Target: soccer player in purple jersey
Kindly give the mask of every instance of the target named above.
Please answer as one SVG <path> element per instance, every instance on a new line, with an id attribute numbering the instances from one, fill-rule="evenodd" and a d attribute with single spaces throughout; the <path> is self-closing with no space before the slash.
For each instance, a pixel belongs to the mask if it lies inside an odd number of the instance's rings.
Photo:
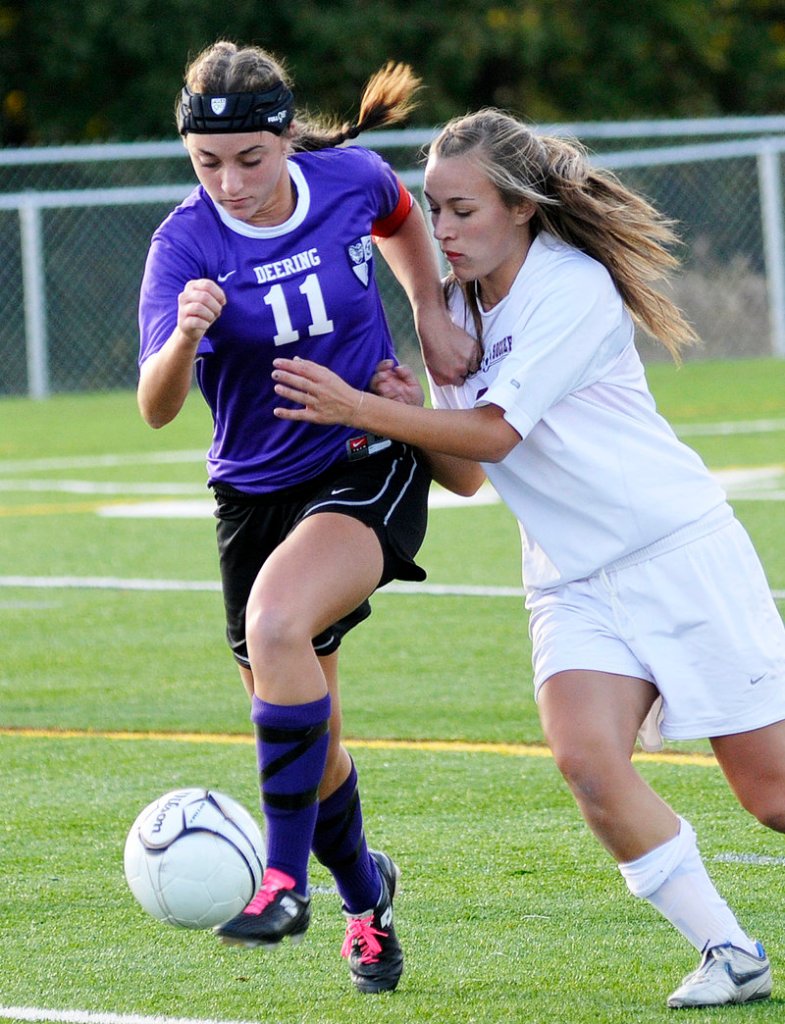
<path id="1" fill-rule="evenodd" d="M 299 942 L 310 923 L 308 862 L 311 851 L 334 875 L 348 924 L 343 947 L 354 985 L 363 993 L 395 989 L 404 966 L 393 924 L 391 907 L 400 871 L 387 854 L 367 848 L 354 763 L 340 741 L 338 650 L 343 634 L 370 614 L 369 595 L 393 578 L 420 580 L 426 575 L 414 560 L 425 532 L 430 475 L 416 449 L 363 431 L 283 421 L 273 415 L 272 360 L 282 353 L 326 362 L 358 388 L 367 388 L 379 361 L 393 357 L 393 344 L 374 277 L 374 250 L 377 245 L 409 296 L 425 356 L 438 379 L 459 382 L 473 366 L 477 345 L 452 325 L 442 302 L 438 269 L 424 216 L 388 165 L 377 154 L 356 146 L 335 148 L 367 129 L 402 119 L 420 82 L 407 66 L 389 64 L 367 84 L 357 122 L 339 128 L 298 116 L 285 68 L 263 50 L 222 41 L 206 49 L 189 66 L 176 109 L 178 124 L 200 185 L 153 233 L 140 294 L 140 411 L 151 427 L 163 427 L 180 412 L 195 376 L 214 418 L 214 434 L 208 457 L 209 484 L 216 495 L 217 536 L 229 641 L 251 702 L 267 840 L 267 866 L 261 889 L 242 913 L 216 930 L 226 943 L 273 947 L 286 937 Z"/>

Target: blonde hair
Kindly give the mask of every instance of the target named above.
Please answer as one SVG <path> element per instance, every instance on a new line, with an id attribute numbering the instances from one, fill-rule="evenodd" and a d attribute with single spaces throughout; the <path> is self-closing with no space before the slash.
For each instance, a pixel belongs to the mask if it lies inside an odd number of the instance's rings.
<path id="1" fill-rule="evenodd" d="M 297 114 L 287 133 L 294 150 L 315 150 L 339 145 L 365 131 L 403 120 L 416 105 L 415 96 L 422 83 L 409 65 L 390 61 L 369 79 L 363 91 L 357 120 L 338 123 L 335 119 L 312 116 L 306 113 Z M 184 83 L 192 92 L 211 95 L 226 93 L 263 93 L 281 83 L 291 89 L 292 83 L 284 62 L 263 49 L 253 46 L 241 47 L 227 40 L 220 40 L 205 49 L 187 66 Z"/>
<path id="2" fill-rule="evenodd" d="M 489 108 L 449 121 L 429 147 L 430 157 L 470 156 L 497 189 L 503 201 L 510 207 L 527 200 L 536 206 L 530 224 L 533 236 L 543 230 L 590 255 L 606 267 L 633 319 L 666 347 L 677 362 L 681 348 L 697 341 L 697 336 L 679 308 L 655 286 L 680 264 L 678 258 L 667 248 L 678 243 L 673 222 L 658 212 L 647 200 L 621 183 L 611 172 L 591 165 L 584 147 L 578 141 L 540 135 L 517 119 L 499 110 Z M 474 287 L 462 286 L 476 326 L 480 323 Z M 448 290 L 459 285 L 453 277 L 447 283 Z"/>

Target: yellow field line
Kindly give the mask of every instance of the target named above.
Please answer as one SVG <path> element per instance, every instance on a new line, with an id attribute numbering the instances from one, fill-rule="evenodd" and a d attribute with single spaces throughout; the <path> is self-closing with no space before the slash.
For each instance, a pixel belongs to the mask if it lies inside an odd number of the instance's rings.
<path id="1" fill-rule="evenodd" d="M 39 504 L 11 506 L 13 505 L 0 506 L 0 517 L 38 516 L 96 512 L 101 508 L 111 504 L 121 504 L 119 501 L 94 500 L 87 502 L 78 502 L 55 504 L 37 503 Z M 129 503 L 124 500 L 123 504 Z"/>
<path id="2" fill-rule="evenodd" d="M 157 741 L 225 745 L 250 745 L 253 741 L 253 735 L 151 731 L 147 732 L 4 727 L 0 729 L 0 736 L 16 736 L 35 739 L 96 739 L 131 741 Z M 346 747 L 362 749 L 428 751 L 452 753 L 484 753 L 515 757 L 551 758 L 550 750 L 544 745 L 462 741 L 458 740 L 351 739 L 345 738 Z M 635 761 L 716 767 L 714 755 L 663 750 L 657 753 L 638 752 L 632 756 Z"/>
<path id="3" fill-rule="evenodd" d="M 144 504 L 148 499 L 147 497 L 137 498 L 127 496 L 114 498 L 108 497 L 95 498 L 89 500 L 46 503 L 42 502 L 24 505 L 0 505 L 0 517 L 56 515 L 75 513 L 96 513 L 103 508 L 119 505 Z"/>

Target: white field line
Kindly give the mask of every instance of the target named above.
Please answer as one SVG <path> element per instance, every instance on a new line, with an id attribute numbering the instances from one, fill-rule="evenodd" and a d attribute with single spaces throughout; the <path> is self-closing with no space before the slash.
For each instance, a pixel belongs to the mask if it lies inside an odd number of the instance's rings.
<path id="1" fill-rule="evenodd" d="M 93 510 L 99 516 L 111 518 L 203 518 L 211 516 L 214 509 L 214 500 L 206 494 L 206 485 L 193 483 L 151 482 L 116 482 L 70 479 L 62 480 L 19 478 L 0 478 L 0 492 L 77 494 L 83 496 L 145 496 L 154 499 L 149 501 L 132 500 L 103 505 L 98 502 Z M 767 501 L 785 501 L 785 465 L 759 467 L 722 469 L 714 472 L 714 476 L 732 500 Z M 467 507 L 500 503 L 500 499 L 489 483 L 485 483 L 474 496 L 468 498 L 455 495 L 437 486 L 432 488 L 429 497 L 429 508 L 434 509 Z"/>
<path id="2" fill-rule="evenodd" d="M 121 518 L 179 518 L 210 517 L 215 507 L 215 500 L 208 494 L 206 484 L 151 482 L 112 482 L 81 480 L 19 479 L 0 479 L 0 492 L 19 493 L 58 493 L 101 496 L 130 496 L 134 495 L 155 496 L 197 495 L 201 497 L 159 499 L 147 502 L 135 501 L 102 506 L 97 504 L 95 511 L 99 516 Z M 495 504 L 500 503 L 500 498 L 490 485 L 485 482 L 474 496 L 468 497 L 456 495 L 437 486 L 429 494 L 429 508 L 448 508 Z"/>
<path id="3" fill-rule="evenodd" d="M 171 500 L 161 500 L 146 502 L 117 503 L 96 508 L 97 515 L 107 518 L 200 518 L 212 515 L 215 505 L 214 500 L 210 497 L 199 499 Z M 437 486 L 433 487 L 429 493 L 428 504 L 430 509 L 454 508 L 498 504 L 501 500 L 490 484 L 484 483 L 475 495 L 468 497 L 462 497 Z M 116 493 L 123 493 L 121 485 Z M 160 493 L 166 493 L 163 485 Z"/>
<path id="4" fill-rule="evenodd" d="M 0 577 L 0 588 L 67 589 L 90 589 L 136 591 L 174 591 L 181 592 L 194 591 L 198 592 L 211 591 L 220 592 L 221 586 L 219 581 L 199 581 L 133 578 L 78 576 L 21 576 L 9 575 Z"/>
<path id="5" fill-rule="evenodd" d="M 65 1024 L 263 1024 L 258 1019 L 253 1022 L 231 1021 L 221 1021 L 210 1019 L 171 1017 L 157 1015 L 149 1016 L 134 1014 L 122 1014 L 110 1012 L 71 1010 L 59 1010 L 35 1007 L 0 1006 L 0 1018 L 25 1021 L 58 1022 Z"/>
<path id="6" fill-rule="evenodd" d="M 0 576 L 0 587 L 97 589 L 149 591 L 221 591 L 219 582 L 108 577 L 42 576 Z M 107 467 L 157 463 L 169 464 L 202 461 L 203 453 L 194 451 L 171 451 L 167 452 L 50 459 L 0 461 L 0 474 L 61 469 Z M 52 481 L 0 479 L 0 490 L 60 491 L 83 494 L 203 494 L 203 485 L 152 483 L 114 483 L 71 480 Z M 716 476 L 732 497 L 754 500 L 785 500 L 785 491 L 778 488 L 785 480 L 785 466 L 767 466 L 717 471 Z M 212 498 L 131 503 L 98 507 L 98 513 L 105 516 L 178 517 L 207 516 L 213 510 Z M 523 598 L 523 589 L 518 587 L 397 582 L 387 585 L 379 594 Z M 677 428 L 679 433 L 712 434 L 748 433 L 785 430 L 785 420 L 759 420 L 746 422 L 685 425 Z M 432 489 L 429 503 L 432 508 L 446 508 L 499 502 L 497 494 L 486 483 L 472 499 L 461 498 L 439 488 Z M 785 600 L 785 591 L 773 590 L 775 600 Z"/>
<path id="7" fill-rule="evenodd" d="M 198 462 L 204 463 L 206 454 L 202 451 L 163 451 L 126 454 L 107 454 L 91 456 L 71 456 L 22 460 L 0 460 L 0 474 L 9 474 L 56 470 L 86 469 L 153 464 L 176 464 Z"/>
<path id="8" fill-rule="evenodd" d="M 220 592 L 221 586 L 219 581 L 198 581 L 139 578 L 59 576 L 34 576 L 8 575 L 0 577 L 0 588 L 41 589 L 94 589 L 128 591 L 169 592 Z M 374 599 L 387 594 L 399 596 L 417 595 L 523 599 L 524 593 L 522 587 L 402 582 L 389 583 L 375 593 Z M 785 590 L 772 589 L 772 595 L 775 601 L 785 601 Z"/>
<path id="9" fill-rule="evenodd" d="M 717 854 L 712 858 L 714 862 L 723 863 L 733 863 L 766 866 L 772 865 L 777 866 L 785 864 L 785 856 L 775 856 L 741 853 L 730 852 Z"/>
<path id="10" fill-rule="evenodd" d="M 65 589 L 94 589 L 132 591 L 221 592 L 220 581 L 197 581 L 164 579 L 76 576 L 35 576 L 8 575 L 0 577 L 0 588 Z M 491 597 L 506 597 L 523 598 L 523 589 L 518 587 L 426 583 L 393 582 L 376 592 L 376 596 L 386 594 L 409 595 Z"/>
<path id="11" fill-rule="evenodd" d="M 723 436 L 743 434 L 761 434 L 785 431 L 785 419 L 762 419 L 747 421 L 730 421 L 714 423 L 696 424 L 672 424 L 673 429 L 679 437 L 715 436 Z"/>
<path id="12" fill-rule="evenodd" d="M 109 482 L 101 481 L 46 479 L 0 479 L 0 492 L 35 493 L 69 493 L 85 495 L 131 495 L 135 494 L 148 495 L 204 495 L 207 489 L 205 484 L 146 482 Z"/>
<path id="13" fill-rule="evenodd" d="M 713 475 L 724 489 L 731 500 L 774 501 L 785 501 L 785 465 L 747 468 L 734 468 L 715 471 Z M 201 518 L 212 514 L 214 507 L 212 498 L 195 499 L 167 499 L 139 502 L 117 503 L 98 507 L 96 511 L 99 516 L 109 518 Z M 500 498 L 490 484 L 486 482 L 475 495 L 469 498 L 458 496 L 440 487 L 432 487 L 429 496 L 429 508 L 433 510 L 495 504 L 500 503 Z M 166 493 L 166 485 L 159 485 L 159 491 L 150 493 Z M 123 485 L 109 485 L 118 487 L 116 493 L 123 493 Z M 138 484 L 138 493 L 144 493 L 144 484 Z M 79 493 L 90 493 L 88 488 Z M 173 487 L 169 493 L 176 493 Z M 108 490 L 101 493 L 112 493 Z"/>
<path id="14" fill-rule="evenodd" d="M 95 512 L 101 516 L 123 518 L 191 518 L 211 515 L 214 506 L 211 498 L 205 495 L 206 484 L 197 483 L 97 481 L 77 479 L 25 478 L 18 475 L 68 469 L 93 469 L 153 464 L 203 463 L 204 453 L 192 450 L 174 451 L 0 461 L 0 492 L 33 493 L 60 493 L 101 496 L 146 496 L 159 498 L 148 502 L 133 501 L 96 507 Z M 746 468 L 732 468 L 715 471 L 715 475 L 732 500 L 785 501 L 785 464 Z M 727 435 L 737 433 L 762 433 L 785 429 L 785 420 L 763 420 L 677 426 L 677 432 L 686 436 Z M 487 483 L 473 498 L 462 498 L 436 487 L 432 488 L 429 504 L 434 509 L 498 503 L 499 498 Z M 165 495 L 171 500 L 161 500 Z"/>
<path id="15" fill-rule="evenodd" d="M 173 450 L 169 451 L 119 454 L 106 454 L 91 456 L 68 456 L 22 460 L 0 460 L 0 474 L 11 474 L 55 470 L 125 466 L 149 464 L 170 464 L 200 462 L 205 462 L 205 452 L 200 450 Z M 690 424 L 673 424 L 673 429 L 680 437 L 719 436 L 742 434 L 761 434 L 785 431 L 785 419 L 761 419 L 753 420 Z"/>

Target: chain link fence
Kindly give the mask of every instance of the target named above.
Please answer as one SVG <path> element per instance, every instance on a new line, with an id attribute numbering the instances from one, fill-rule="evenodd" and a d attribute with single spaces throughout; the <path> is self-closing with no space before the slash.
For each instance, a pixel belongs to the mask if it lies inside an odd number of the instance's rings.
<path id="1" fill-rule="evenodd" d="M 176 142 L 0 151 L 0 395 L 28 394 L 39 399 L 52 393 L 134 388 L 137 380 L 137 296 L 150 235 L 173 206 L 193 188 L 193 174 L 181 143 Z M 614 169 L 623 180 L 650 198 L 666 215 L 676 220 L 684 243 L 682 267 L 672 293 L 700 334 L 702 344 L 688 353 L 687 359 L 748 358 L 785 354 L 785 252 L 782 194 L 785 118 L 614 125 L 552 125 L 543 130 L 576 136 L 592 147 L 595 161 Z M 430 131 L 368 133 L 363 143 L 383 152 L 417 196 L 422 174 L 419 155 Z M 406 298 L 381 259 L 377 259 L 377 274 L 402 360 L 418 363 L 419 353 Z M 667 358 L 661 347 L 642 337 L 638 340 L 645 359 Z"/>

